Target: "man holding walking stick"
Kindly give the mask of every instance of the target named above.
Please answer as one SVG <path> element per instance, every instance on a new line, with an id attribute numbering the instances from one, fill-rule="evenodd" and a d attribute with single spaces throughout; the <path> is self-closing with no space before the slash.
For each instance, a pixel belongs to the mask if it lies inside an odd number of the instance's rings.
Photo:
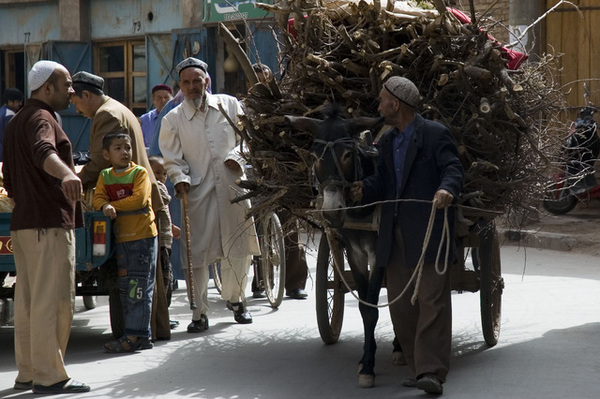
<path id="1" fill-rule="evenodd" d="M 250 205 L 248 200 L 233 204 L 229 201 L 238 196 L 235 180 L 243 176 L 245 161 L 241 156 L 235 131 L 218 108 L 220 104 L 231 120 L 236 121 L 243 112 L 236 98 L 223 94 L 215 95 L 207 93 L 207 63 L 190 56 L 175 67 L 180 79 L 179 85 L 186 99 L 163 118 L 159 138 L 159 146 L 165 161 L 165 167 L 178 196 L 187 195 L 187 214 L 189 218 L 189 232 L 191 248 L 192 273 L 184 269 L 188 275 L 188 293 L 198 306 L 192 312 L 192 320 L 187 332 L 194 333 L 206 331 L 209 326 L 207 314 L 208 309 L 207 290 L 209 276 L 208 265 L 220 260 L 223 286 L 221 297 L 227 301 L 227 308 L 234 312 L 234 319 L 241 324 L 251 323 L 252 319 L 243 302 L 251 256 L 260 252 L 252 218 L 246 219 L 245 214 Z M 182 243 L 182 265 L 188 265 L 187 243 Z M 185 231 L 185 224 L 181 224 Z"/>

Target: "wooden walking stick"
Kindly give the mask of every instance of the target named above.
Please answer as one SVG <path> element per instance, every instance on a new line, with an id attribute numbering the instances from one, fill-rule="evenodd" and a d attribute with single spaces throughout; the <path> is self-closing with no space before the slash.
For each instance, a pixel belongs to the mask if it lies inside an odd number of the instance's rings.
<path id="1" fill-rule="evenodd" d="M 190 309 L 193 310 L 197 309 L 197 306 L 195 302 L 194 287 L 194 279 L 192 267 L 191 249 L 190 228 L 188 209 L 188 201 L 187 192 L 183 190 L 182 194 L 183 214 L 184 218 L 185 234 L 187 254 L 187 262 L 188 278 L 190 297 Z"/>

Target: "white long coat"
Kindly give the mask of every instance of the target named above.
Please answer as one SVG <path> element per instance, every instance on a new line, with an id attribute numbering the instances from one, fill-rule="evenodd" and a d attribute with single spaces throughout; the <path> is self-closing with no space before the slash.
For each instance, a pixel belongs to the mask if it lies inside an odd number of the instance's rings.
<path id="1" fill-rule="evenodd" d="M 204 267 L 218 259 L 230 257 L 239 258 L 260 253 L 253 220 L 245 218 L 246 210 L 251 206 L 248 200 L 233 204 L 229 201 L 243 192 L 234 182 L 242 176 L 230 170 L 224 163 L 229 158 L 240 164 L 241 171 L 245 171 L 245 161 L 240 155 L 238 141 L 235 132 L 218 108 L 219 102 L 232 120 L 237 121 L 238 115 L 244 113 L 236 98 L 226 95 L 212 95 L 207 93 L 207 113 L 197 110 L 186 100 L 163 117 L 159 138 L 159 146 L 164 158 L 166 171 L 174 185 L 183 182 L 191 184 L 188 196 L 193 267 Z M 187 264 L 186 251 L 182 251 L 182 258 Z M 182 230 L 185 226 L 182 220 Z"/>

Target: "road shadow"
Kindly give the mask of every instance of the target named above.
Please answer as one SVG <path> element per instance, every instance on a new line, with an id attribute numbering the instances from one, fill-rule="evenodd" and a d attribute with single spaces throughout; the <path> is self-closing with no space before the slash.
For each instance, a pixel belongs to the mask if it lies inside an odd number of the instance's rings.
<path id="1" fill-rule="evenodd" d="M 599 398 L 599 391 L 597 383 L 597 377 L 599 370 L 597 338 L 600 334 L 600 323 L 590 323 L 568 328 L 550 330 L 538 338 L 514 344 L 506 344 L 485 350 L 476 351 L 478 356 L 453 356 L 450 378 L 452 382 L 447 385 L 445 395 L 461 392 L 460 398 L 498 398 L 502 397 L 521 398 Z M 463 390 L 459 387 L 472 387 Z M 474 386 L 482 389 L 473 390 Z"/>

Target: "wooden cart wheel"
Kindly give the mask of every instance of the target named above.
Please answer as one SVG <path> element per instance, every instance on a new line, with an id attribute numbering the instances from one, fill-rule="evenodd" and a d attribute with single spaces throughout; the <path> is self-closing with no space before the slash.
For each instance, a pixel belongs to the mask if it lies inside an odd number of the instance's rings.
<path id="1" fill-rule="evenodd" d="M 315 292 L 317 322 L 321 338 L 325 344 L 332 344 L 337 342 L 340 334 L 343 320 L 344 306 L 344 294 L 343 283 L 335 269 L 333 258 L 327 238 L 326 234 L 323 232 L 319 245 L 317 257 L 316 285 Z M 337 249 L 344 252 L 340 245 Z M 344 254 L 339 254 L 344 258 Z"/>
<path id="2" fill-rule="evenodd" d="M 280 221 L 277 215 L 273 212 L 269 212 L 261 219 L 259 236 L 261 237 L 261 253 L 260 260 L 261 264 L 262 280 L 264 285 L 265 293 L 270 304 L 273 308 L 277 308 L 281 303 L 284 295 L 286 267 L 285 260 L 285 249 L 284 236 Z"/>
<path id="3" fill-rule="evenodd" d="M 504 281 L 501 275 L 501 270 L 500 249 L 498 236 L 493 222 L 479 234 L 480 238 L 480 245 L 478 251 L 480 274 L 480 305 L 481 311 L 482 329 L 485 342 L 491 347 L 497 344 L 499 337 L 501 322 L 501 298 L 504 287 Z"/>

